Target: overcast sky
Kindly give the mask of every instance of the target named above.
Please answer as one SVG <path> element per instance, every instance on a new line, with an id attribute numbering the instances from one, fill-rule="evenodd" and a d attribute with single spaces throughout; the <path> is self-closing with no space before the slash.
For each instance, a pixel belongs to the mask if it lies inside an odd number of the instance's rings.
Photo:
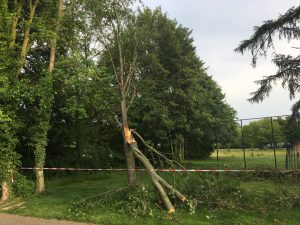
<path id="1" fill-rule="evenodd" d="M 198 56 L 205 62 L 207 67 L 209 67 L 208 72 L 218 82 L 226 96 L 227 101 L 238 113 L 238 118 L 245 118 L 276 115 L 283 115 L 290 114 L 290 109 L 293 102 L 289 100 L 289 96 L 287 91 L 282 89 L 280 85 L 274 88 L 269 98 L 261 103 L 251 104 L 246 100 L 250 97 L 249 93 L 255 91 L 257 87 L 253 81 L 260 79 L 263 75 L 274 74 L 277 68 L 271 63 L 271 54 L 266 58 L 259 58 L 256 69 L 251 66 L 251 55 L 248 53 L 243 55 L 235 53 L 233 50 L 239 45 L 240 41 L 249 38 L 253 31 L 253 26 L 261 25 L 263 21 L 276 18 L 281 14 L 285 13 L 290 7 L 299 5 L 299 0 L 143 0 L 144 5 L 153 8 L 161 6 L 162 11 L 166 12 L 170 18 L 176 19 L 178 23 L 193 30 L 192 36 L 196 47 Z M 279 40 L 275 45 L 276 53 L 282 53 L 299 54 L 299 50 L 292 49 L 291 46 L 300 46 L 299 43 L 293 42 L 288 44 Z"/>

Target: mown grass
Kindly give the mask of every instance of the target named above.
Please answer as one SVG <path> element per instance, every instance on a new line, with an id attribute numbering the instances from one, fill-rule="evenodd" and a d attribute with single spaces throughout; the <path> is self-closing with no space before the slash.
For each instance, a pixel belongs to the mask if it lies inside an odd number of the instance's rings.
<path id="1" fill-rule="evenodd" d="M 293 195 L 300 196 L 300 185 L 299 178 L 292 177 L 270 178 L 266 179 L 261 177 L 244 176 L 240 176 L 228 174 L 221 175 L 226 180 L 238 181 L 243 192 L 244 197 L 242 199 L 244 207 L 240 208 L 207 208 L 205 207 L 197 209 L 195 214 L 191 214 L 185 209 L 179 209 L 173 217 L 167 216 L 164 210 L 157 209 L 155 216 L 141 216 L 133 217 L 132 215 L 121 213 L 113 208 L 109 207 L 95 207 L 83 213 L 77 215 L 72 210 L 73 204 L 83 198 L 98 195 L 109 190 L 115 189 L 126 186 L 126 173 L 116 173 L 80 173 L 76 175 L 47 180 L 47 192 L 42 195 L 32 195 L 26 198 L 26 208 L 11 210 L 10 213 L 31 216 L 49 218 L 63 219 L 89 222 L 106 225 L 142 225 L 160 224 L 164 225 L 171 224 L 200 224 L 234 224 L 238 225 L 255 224 L 281 224 L 294 225 L 299 224 L 300 218 L 299 207 L 285 207 L 285 201 L 281 206 L 280 204 L 274 208 L 267 204 L 268 200 L 272 200 L 272 196 L 282 195 L 282 191 L 286 191 L 286 196 Z M 146 173 L 138 173 L 138 180 L 150 188 Z M 163 174 L 168 177 L 171 182 L 173 178 L 171 175 Z M 177 176 L 177 180 L 181 178 Z"/>
<path id="2" fill-rule="evenodd" d="M 190 166 L 200 168 L 216 168 L 221 169 L 225 168 L 230 169 L 244 169 L 244 157 L 242 149 L 219 149 L 218 158 L 217 157 L 217 151 L 214 151 L 211 155 L 209 159 L 205 160 L 196 160 L 185 162 Z M 245 149 L 246 165 L 247 169 L 275 169 L 275 162 L 274 153 L 273 149 L 262 150 L 256 149 Z M 277 169 L 285 169 L 286 151 L 285 149 L 277 149 L 276 153 Z"/>

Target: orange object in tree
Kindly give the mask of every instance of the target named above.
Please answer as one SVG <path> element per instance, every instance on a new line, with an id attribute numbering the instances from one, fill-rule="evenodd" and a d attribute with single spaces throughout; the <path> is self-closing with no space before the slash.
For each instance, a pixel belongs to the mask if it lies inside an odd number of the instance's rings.
<path id="1" fill-rule="evenodd" d="M 125 139 L 128 144 L 132 144 L 136 143 L 136 142 L 133 137 L 131 131 L 128 127 L 124 127 L 124 133 Z"/>

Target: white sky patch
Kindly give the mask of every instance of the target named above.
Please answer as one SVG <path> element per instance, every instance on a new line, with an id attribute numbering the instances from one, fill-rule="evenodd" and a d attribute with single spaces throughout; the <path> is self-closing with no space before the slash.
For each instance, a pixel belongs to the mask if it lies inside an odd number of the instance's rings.
<path id="1" fill-rule="evenodd" d="M 256 69 L 251 66 L 251 55 L 247 53 L 243 55 L 235 53 L 233 50 L 238 46 L 241 41 L 250 37 L 253 33 L 253 27 L 261 25 L 263 21 L 271 19 L 276 19 L 279 15 L 284 13 L 293 6 L 299 6 L 299 0 L 253 0 L 249 1 L 233 0 L 143 0 L 144 4 L 152 9 L 161 6 L 163 12 L 167 12 L 169 17 L 178 21 L 178 23 L 193 30 L 192 36 L 196 47 L 198 56 L 203 60 L 208 68 L 208 73 L 218 82 L 226 96 L 227 102 L 238 111 L 238 118 L 244 118 L 265 116 L 290 114 L 290 109 L 294 101 L 290 101 L 287 90 L 283 90 L 280 83 L 273 90 L 269 98 L 258 104 L 252 104 L 246 100 L 251 96 L 249 94 L 259 87 L 253 82 L 260 79 L 265 75 L 274 74 L 277 68 L 271 63 L 271 55 L 265 58 L 261 56 L 258 60 Z M 291 46 L 300 47 L 300 43 L 295 41 L 288 43 L 281 41 L 276 41 L 275 48 L 277 53 L 286 53 L 294 55 L 299 55 L 300 50 L 291 48 Z"/>

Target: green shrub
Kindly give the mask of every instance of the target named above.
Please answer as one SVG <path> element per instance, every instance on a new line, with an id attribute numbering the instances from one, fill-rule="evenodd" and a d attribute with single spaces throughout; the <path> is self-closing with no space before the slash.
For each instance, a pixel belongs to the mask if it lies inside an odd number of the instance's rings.
<path id="1" fill-rule="evenodd" d="M 208 208 L 234 208 L 239 207 L 240 203 L 240 199 L 242 198 L 242 194 L 239 181 L 236 179 L 226 179 L 226 177 L 216 175 L 212 174 L 198 175 L 190 175 L 183 179 L 180 183 L 178 187 L 182 193 L 186 194 L 188 198 L 192 202 L 189 202 L 190 208 L 192 207 L 196 208 L 195 205 Z"/>
<path id="2" fill-rule="evenodd" d="M 29 195 L 33 194 L 34 186 L 33 182 L 28 181 L 25 176 L 24 176 L 18 172 L 14 174 L 14 181 L 12 185 L 13 191 L 14 196 L 21 197 L 25 197 Z"/>

